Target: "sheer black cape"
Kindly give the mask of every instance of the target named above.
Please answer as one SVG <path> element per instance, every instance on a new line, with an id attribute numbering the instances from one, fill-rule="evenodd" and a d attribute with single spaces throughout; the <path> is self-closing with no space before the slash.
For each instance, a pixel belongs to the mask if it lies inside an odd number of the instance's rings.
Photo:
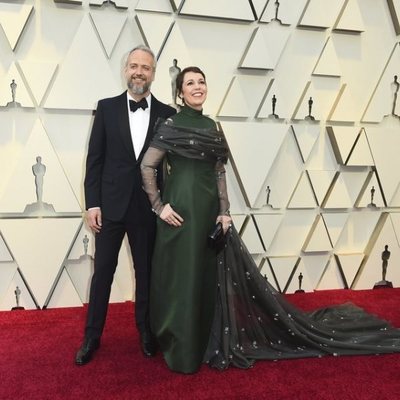
<path id="1" fill-rule="evenodd" d="M 400 329 L 393 328 L 388 322 L 368 313 L 351 303 L 320 309 L 310 313 L 301 311 L 287 301 L 261 274 L 233 225 L 226 235 L 226 243 L 224 248 L 218 255 L 218 279 L 217 302 L 211 334 L 204 361 L 214 368 L 225 369 L 230 365 L 242 368 L 248 368 L 258 359 L 276 360 L 312 357 L 371 354 L 400 352 Z"/>
<path id="2" fill-rule="evenodd" d="M 175 154 L 188 158 L 200 159 L 214 161 L 222 161 L 226 164 L 228 152 L 227 144 L 223 133 L 216 129 L 175 126 L 172 120 L 165 120 L 161 118 L 157 120 L 155 128 L 155 134 L 150 146 Z"/>

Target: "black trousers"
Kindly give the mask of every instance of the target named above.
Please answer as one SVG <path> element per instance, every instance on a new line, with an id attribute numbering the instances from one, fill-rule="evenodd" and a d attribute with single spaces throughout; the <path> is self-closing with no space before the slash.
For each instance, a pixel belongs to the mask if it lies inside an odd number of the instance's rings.
<path id="1" fill-rule="evenodd" d="M 91 281 L 88 311 L 85 333 L 85 338 L 100 338 L 104 328 L 113 278 L 117 266 L 119 253 L 125 233 L 127 234 L 134 264 L 136 285 L 135 296 L 135 318 L 137 327 L 141 333 L 149 328 L 149 295 L 151 260 L 154 244 L 156 223 L 154 214 L 150 211 L 144 215 L 132 201 L 124 219 L 125 220 L 116 222 L 103 218 L 101 232 L 95 235 L 95 244 L 94 271 Z"/>

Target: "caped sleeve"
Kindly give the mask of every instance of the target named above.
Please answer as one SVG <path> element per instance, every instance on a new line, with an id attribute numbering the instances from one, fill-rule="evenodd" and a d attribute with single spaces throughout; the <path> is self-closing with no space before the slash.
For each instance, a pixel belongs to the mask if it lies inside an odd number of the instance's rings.
<path id="1" fill-rule="evenodd" d="M 217 161 L 215 168 L 216 179 L 218 191 L 219 201 L 219 215 L 229 215 L 229 211 L 230 205 L 227 191 L 226 174 L 225 166 L 223 161 Z"/>
<path id="2" fill-rule="evenodd" d="M 154 212 L 158 215 L 160 214 L 164 206 L 162 202 L 159 188 L 157 184 L 157 168 L 163 159 L 165 155 L 166 151 L 153 147 L 149 147 L 145 154 L 141 163 L 141 171 L 143 184 L 143 188 L 147 195 L 151 204 L 153 212 Z"/>

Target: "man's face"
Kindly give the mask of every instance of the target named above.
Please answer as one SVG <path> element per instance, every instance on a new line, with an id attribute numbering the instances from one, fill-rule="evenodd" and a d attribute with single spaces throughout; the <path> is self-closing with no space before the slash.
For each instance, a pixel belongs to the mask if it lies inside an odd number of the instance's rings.
<path id="1" fill-rule="evenodd" d="M 150 93 L 151 84 L 154 79 L 155 72 L 154 69 L 154 62 L 153 57 L 149 53 L 142 50 L 137 50 L 129 55 L 126 67 L 125 68 L 125 76 L 129 92 L 134 96 L 146 97 Z"/>

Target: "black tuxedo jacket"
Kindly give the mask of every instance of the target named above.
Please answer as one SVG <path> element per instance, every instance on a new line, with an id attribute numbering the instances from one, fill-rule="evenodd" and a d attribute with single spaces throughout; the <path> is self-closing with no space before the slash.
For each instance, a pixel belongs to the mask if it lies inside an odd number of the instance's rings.
<path id="1" fill-rule="evenodd" d="M 142 182 L 140 168 L 141 160 L 149 145 L 154 134 L 153 130 L 156 120 L 160 117 L 165 119 L 176 113 L 175 109 L 159 101 L 152 95 L 149 125 L 144 145 L 140 155 L 136 160 L 131 136 L 127 105 L 126 91 L 120 95 L 112 98 L 99 100 L 91 133 L 86 163 L 86 174 L 84 184 L 86 208 L 101 207 L 103 217 L 115 221 L 121 221 L 124 217 L 131 201 L 135 202 L 134 206 L 140 216 L 147 219 L 152 214 L 151 207 L 146 194 L 142 188 Z"/>

